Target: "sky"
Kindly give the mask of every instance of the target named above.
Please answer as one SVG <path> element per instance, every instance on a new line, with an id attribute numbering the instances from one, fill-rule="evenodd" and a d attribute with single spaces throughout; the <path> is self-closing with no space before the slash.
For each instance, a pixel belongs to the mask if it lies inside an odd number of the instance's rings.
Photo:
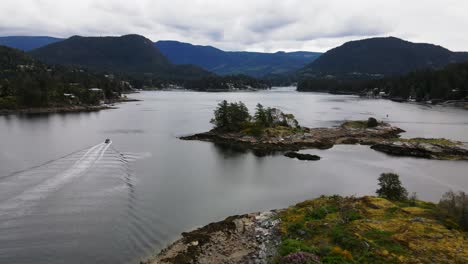
<path id="1" fill-rule="evenodd" d="M 0 36 L 13 36 L 21 35 L 34 36 L 43 35 L 59 37 L 68 37 L 73 35 L 92 36 L 112 36 L 130 34 L 141 34 L 154 41 L 161 40 L 175 40 L 203 45 L 210 45 L 226 50 L 239 50 L 268 52 L 301 50 L 322 52 L 342 44 L 347 41 L 380 36 L 393 36 L 416 42 L 423 42 L 437 44 L 454 51 L 468 51 L 468 0 L 287 0 L 153 0 L 0 0 Z"/>

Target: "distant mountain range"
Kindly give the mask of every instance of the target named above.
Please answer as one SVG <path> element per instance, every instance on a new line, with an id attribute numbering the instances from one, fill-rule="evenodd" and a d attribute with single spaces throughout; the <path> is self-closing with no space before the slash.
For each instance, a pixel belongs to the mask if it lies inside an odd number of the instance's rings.
<path id="1" fill-rule="evenodd" d="M 150 75 L 163 78 L 174 78 L 184 79 L 197 78 L 210 75 L 210 73 L 198 67 L 190 65 L 174 65 L 155 47 L 152 41 L 142 36 L 136 35 L 127 35 L 119 37 L 83 37 L 77 36 L 36 49 L 28 53 L 39 60 L 49 64 L 74 65 L 85 67 L 97 71 L 106 71 L 115 73 L 137 75 Z"/>
<path id="2" fill-rule="evenodd" d="M 462 62 L 468 60 L 468 53 L 464 52 L 453 52 L 443 47 L 431 44 L 419 43 L 414 43 L 393 37 L 385 38 L 373 38 L 348 42 L 325 53 L 316 60 L 305 67 L 300 72 L 301 78 L 316 77 L 323 77 L 327 75 L 332 75 L 336 77 L 364 78 L 369 77 L 379 77 L 404 74 L 415 70 L 428 68 L 433 69 L 438 69 L 445 66 L 450 63 Z"/>
<path id="3" fill-rule="evenodd" d="M 250 52 L 224 51 L 211 46 L 203 46 L 175 41 L 159 41 L 154 44 L 172 63 L 179 64 L 190 64 L 197 65 L 207 70 L 215 73 L 221 75 L 244 74 L 256 77 L 262 77 L 266 75 L 291 73 L 300 69 L 313 61 L 321 55 L 321 53 L 313 52 L 282 52 L 270 53 Z"/>
<path id="4" fill-rule="evenodd" d="M 0 37 L 0 45 L 18 49 L 24 51 L 28 51 L 48 45 L 56 42 L 64 40 L 64 39 L 45 36 L 9 36 L 7 37 Z"/>
<path id="5" fill-rule="evenodd" d="M 453 52 L 438 45 L 419 43 L 414 43 L 393 37 L 367 39 L 348 42 L 323 54 L 312 52 L 283 52 L 269 53 L 224 51 L 211 46 L 202 46 L 174 41 L 159 41 L 155 43 L 139 35 L 128 35 L 120 37 L 73 37 L 65 40 L 48 37 L 0 37 L 0 44 L 24 50 L 31 50 L 30 54 L 40 60 L 50 64 L 71 64 L 88 67 L 95 70 L 145 74 L 149 73 L 158 76 L 174 78 L 196 78 L 209 75 L 208 71 L 221 75 L 243 74 L 255 77 L 267 77 L 274 82 L 289 83 L 302 79 L 319 78 L 350 79 L 376 79 L 384 77 L 402 75 L 412 71 L 423 69 L 440 69 L 448 64 L 468 61 L 468 52 Z"/>

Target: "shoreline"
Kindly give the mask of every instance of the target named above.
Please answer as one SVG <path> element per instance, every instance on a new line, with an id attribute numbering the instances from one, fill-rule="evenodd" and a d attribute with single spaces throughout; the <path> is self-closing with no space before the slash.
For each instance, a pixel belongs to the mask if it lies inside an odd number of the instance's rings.
<path id="1" fill-rule="evenodd" d="M 119 107 L 114 106 L 114 104 L 130 102 L 137 102 L 142 100 L 137 99 L 127 98 L 123 98 L 116 100 L 114 100 L 107 104 L 103 104 L 94 106 L 90 105 L 75 105 L 55 107 L 45 107 L 33 108 L 13 109 L 15 110 L 0 109 L 0 116 L 5 115 L 28 115 L 60 113 L 69 113 L 92 112 L 97 112 L 103 110 L 116 109 Z"/>
<path id="2" fill-rule="evenodd" d="M 437 216 L 437 205 L 419 200 L 403 202 L 397 202 L 373 196 L 353 197 L 344 197 L 336 196 L 321 196 L 311 200 L 307 200 L 283 209 L 231 216 L 221 221 L 212 223 L 191 231 L 182 233 L 180 238 L 165 247 L 153 256 L 148 256 L 139 264 L 206 263 L 254 263 L 258 264 L 277 263 L 331 263 L 326 260 L 330 258 L 341 260 L 333 263 L 360 263 L 358 259 L 362 259 L 367 264 L 378 259 L 384 263 L 465 263 L 468 259 L 468 249 L 465 245 L 467 233 L 447 219 L 442 219 Z M 290 261 L 305 258 L 309 261 L 298 262 Z"/>
<path id="3" fill-rule="evenodd" d="M 311 160 L 320 160 L 319 156 L 306 156 L 296 151 L 307 149 L 328 149 L 336 145 L 353 145 L 357 144 L 370 146 L 371 149 L 393 156 L 411 157 L 441 160 L 468 160 L 468 144 L 445 139 L 423 138 L 414 138 L 410 139 L 400 138 L 400 134 L 405 131 L 382 121 L 373 126 L 369 126 L 367 121 L 347 121 L 337 127 L 323 128 L 309 128 L 303 127 L 297 130 L 282 127 L 265 130 L 262 135 L 256 137 L 240 132 L 226 133 L 214 130 L 187 136 L 180 137 L 181 140 L 194 140 L 210 142 L 239 150 L 250 150 L 257 156 L 264 156 L 284 152 L 291 158 L 299 157 Z"/>

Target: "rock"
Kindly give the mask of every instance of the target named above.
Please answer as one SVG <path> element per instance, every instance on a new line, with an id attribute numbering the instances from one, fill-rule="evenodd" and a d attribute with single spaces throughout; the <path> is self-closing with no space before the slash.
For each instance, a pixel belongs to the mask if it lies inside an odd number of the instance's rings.
<path id="1" fill-rule="evenodd" d="M 283 155 L 290 158 L 296 158 L 300 160 L 314 160 L 312 161 L 320 160 L 320 157 L 316 155 L 308 154 L 299 153 L 295 152 L 287 152 Z"/>
<path id="2" fill-rule="evenodd" d="M 371 149 L 378 151 L 383 152 L 390 155 L 399 156 L 406 156 L 424 158 L 428 159 L 451 160 L 468 160 L 468 149 L 466 146 L 450 145 L 446 145 L 426 143 L 410 142 L 388 141 L 384 141 L 382 142 L 371 146 Z"/>

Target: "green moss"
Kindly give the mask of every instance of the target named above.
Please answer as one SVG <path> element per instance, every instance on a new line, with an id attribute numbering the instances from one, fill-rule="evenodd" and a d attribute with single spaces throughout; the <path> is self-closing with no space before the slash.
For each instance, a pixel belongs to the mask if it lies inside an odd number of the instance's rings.
<path id="1" fill-rule="evenodd" d="M 449 146 L 456 146 L 461 144 L 460 142 L 456 142 L 448 139 L 442 138 L 414 138 L 408 139 L 400 138 L 395 140 L 400 142 L 417 143 L 421 143 L 438 145 Z"/>
<path id="2" fill-rule="evenodd" d="M 400 244 L 393 239 L 392 238 L 392 234 L 393 236 L 394 232 L 385 231 L 376 229 L 371 229 L 363 234 L 364 237 L 370 241 L 376 246 L 386 250 L 391 253 L 393 253 L 401 255 L 401 254 L 405 254 L 406 252 Z"/>
<path id="3" fill-rule="evenodd" d="M 462 231 L 451 219 L 440 217 L 434 204 L 417 200 L 410 204 L 408 201 L 392 202 L 384 198 L 370 197 L 357 198 L 351 197 L 344 198 L 339 196 L 329 197 L 324 196 L 317 199 L 305 201 L 285 210 L 280 214 L 281 222 L 281 230 L 283 238 L 287 238 L 282 245 L 284 252 L 312 248 L 322 263 L 458 263 L 468 263 L 468 250 L 465 246 L 467 233 Z"/>
<path id="4" fill-rule="evenodd" d="M 318 249 L 312 246 L 308 245 L 303 241 L 292 239 L 286 239 L 284 240 L 283 240 L 278 249 L 278 253 L 282 256 L 284 256 L 288 255 L 292 253 L 301 252 L 307 252 L 316 254 L 318 251 Z"/>

